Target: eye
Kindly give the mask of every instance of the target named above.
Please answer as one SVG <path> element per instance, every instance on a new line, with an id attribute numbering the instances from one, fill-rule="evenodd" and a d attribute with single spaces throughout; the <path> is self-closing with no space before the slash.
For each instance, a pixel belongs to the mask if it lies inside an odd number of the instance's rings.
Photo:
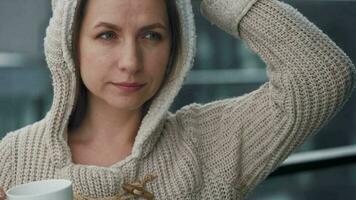
<path id="1" fill-rule="evenodd" d="M 148 31 L 150 32 L 146 32 L 144 35 L 144 39 L 146 39 L 154 41 L 160 41 L 162 39 L 162 35 L 156 32 Z"/>
<path id="2" fill-rule="evenodd" d="M 104 40 L 111 40 L 116 38 L 116 33 L 112 31 L 108 31 L 103 33 L 102 33 L 97 37 Z"/>

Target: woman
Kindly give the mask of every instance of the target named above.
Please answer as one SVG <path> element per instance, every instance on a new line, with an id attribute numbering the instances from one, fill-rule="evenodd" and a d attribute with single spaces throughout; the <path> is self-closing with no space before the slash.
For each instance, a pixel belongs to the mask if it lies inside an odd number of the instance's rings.
<path id="1" fill-rule="evenodd" d="M 204 105 L 194 104 L 186 106 L 175 113 L 170 113 L 168 109 L 177 94 L 188 71 L 192 65 L 195 49 L 195 30 L 190 0 L 125 0 L 89 1 L 68 0 L 53 2 L 53 14 L 45 40 L 46 58 L 53 76 L 54 98 L 52 107 L 44 119 L 34 124 L 8 134 L 0 143 L 0 185 L 6 189 L 22 183 L 44 179 L 59 178 L 72 180 L 76 199 L 128 199 L 133 198 L 154 199 L 242 199 L 310 135 L 320 129 L 344 104 L 351 94 L 355 69 L 347 56 L 330 39 L 292 7 L 276 0 L 204 0 L 200 8 L 206 17 L 225 31 L 245 41 L 251 49 L 258 53 L 268 66 L 269 81 L 252 93 L 239 97 L 214 102 Z"/>

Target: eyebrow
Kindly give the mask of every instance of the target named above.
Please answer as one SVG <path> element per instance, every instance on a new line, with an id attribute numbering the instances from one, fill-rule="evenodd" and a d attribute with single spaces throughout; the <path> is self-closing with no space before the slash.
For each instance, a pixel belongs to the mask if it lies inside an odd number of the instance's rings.
<path id="1" fill-rule="evenodd" d="M 101 27 L 105 27 L 119 31 L 122 29 L 118 26 L 114 24 L 106 22 L 99 22 L 98 24 L 94 26 L 94 29 Z M 162 24 L 158 22 L 156 23 L 150 24 L 142 27 L 139 29 L 143 30 L 147 30 L 156 28 L 160 28 L 165 30 L 169 30 L 165 27 L 167 26 L 162 25 Z"/>
<path id="2" fill-rule="evenodd" d="M 94 26 L 94 29 L 102 27 L 106 27 L 111 29 L 120 30 L 120 28 L 114 24 L 109 23 L 105 22 L 100 22 Z"/>

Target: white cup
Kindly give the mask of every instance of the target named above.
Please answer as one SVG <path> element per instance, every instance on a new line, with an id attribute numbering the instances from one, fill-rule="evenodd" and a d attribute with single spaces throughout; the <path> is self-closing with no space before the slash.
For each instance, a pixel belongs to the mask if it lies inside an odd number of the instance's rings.
<path id="1" fill-rule="evenodd" d="M 73 200 L 72 182 L 67 180 L 62 180 L 58 179 L 58 180 L 52 179 L 54 180 L 47 180 L 32 182 L 16 186 L 10 189 L 6 193 L 8 200 Z"/>

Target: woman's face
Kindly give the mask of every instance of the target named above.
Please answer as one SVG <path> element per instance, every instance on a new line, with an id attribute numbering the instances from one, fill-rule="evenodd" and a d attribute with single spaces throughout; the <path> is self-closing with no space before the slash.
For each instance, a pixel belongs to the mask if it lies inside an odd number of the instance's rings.
<path id="1" fill-rule="evenodd" d="M 164 78 L 169 58 L 171 46 L 171 37 L 165 0 L 89 0 L 85 10 L 79 36 L 78 52 L 80 67 L 80 73 L 84 84 L 87 88 L 89 101 L 103 102 L 117 109 L 130 110 L 137 110 L 158 91 Z"/>

